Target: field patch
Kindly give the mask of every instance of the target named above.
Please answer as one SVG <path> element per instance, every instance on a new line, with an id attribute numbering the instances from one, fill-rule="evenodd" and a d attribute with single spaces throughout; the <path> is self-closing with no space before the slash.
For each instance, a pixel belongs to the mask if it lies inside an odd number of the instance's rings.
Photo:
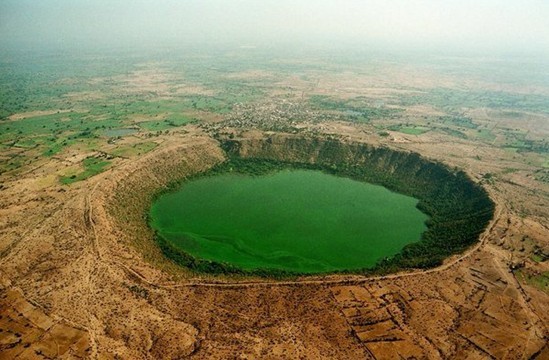
<path id="1" fill-rule="evenodd" d="M 80 181 L 87 179 L 104 171 L 107 166 L 110 165 L 110 161 L 102 158 L 92 157 L 88 157 L 82 161 L 83 171 L 69 176 L 60 176 L 60 182 L 67 185 L 75 182 Z"/>

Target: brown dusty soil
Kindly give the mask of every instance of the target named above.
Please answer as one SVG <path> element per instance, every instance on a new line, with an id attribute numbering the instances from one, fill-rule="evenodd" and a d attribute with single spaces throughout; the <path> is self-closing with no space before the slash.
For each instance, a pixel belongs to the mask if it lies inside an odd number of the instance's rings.
<path id="1" fill-rule="evenodd" d="M 134 199 L 129 207 L 141 209 L 148 205 L 153 191 L 178 178 L 208 168 L 225 158 L 217 142 L 198 127 L 189 127 L 187 132 L 166 134 L 157 148 L 136 160 L 118 159 L 108 171 L 84 181 L 65 186 L 46 180 L 67 164 L 65 160 L 49 159 L 33 169 L 5 180 L 0 199 L 0 359 L 58 358 L 137 359 L 205 358 L 282 359 L 308 358 L 353 359 L 515 359 L 548 359 L 549 296 L 546 292 L 519 280 L 509 267 L 525 263 L 523 271 L 538 272 L 547 271 L 547 262 L 537 263 L 529 260 L 534 245 L 546 250 L 549 241 L 547 188 L 533 190 L 515 181 L 495 181 L 485 186 L 497 204 L 496 216 L 478 244 L 465 253 L 448 259 L 441 268 L 372 278 L 349 276 L 311 277 L 289 281 L 224 278 L 192 274 L 166 261 L 152 242 L 143 214 L 119 209 L 116 204 Z M 487 171 L 497 171 L 497 151 L 468 144 L 450 144 L 436 137 L 397 142 L 338 124 L 330 124 L 318 130 L 345 140 L 419 151 L 426 156 L 464 168 L 477 180 Z M 242 136 L 262 138 L 263 133 L 251 132 Z"/>

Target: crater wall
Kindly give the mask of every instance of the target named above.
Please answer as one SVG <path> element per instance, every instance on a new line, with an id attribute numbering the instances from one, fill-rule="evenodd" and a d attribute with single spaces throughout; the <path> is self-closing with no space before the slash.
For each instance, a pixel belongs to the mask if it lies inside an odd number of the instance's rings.
<path id="1" fill-rule="evenodd" d="M 145 215 L 155 195 L 162 191 L 167 191 L 187 177 L 207 171 L 227 158 L 238 166 L 239 162 L 246 161 L 248 167 L 255 161 L 271 161 L 281 166 L 311 166 L 338 175 L 385 186 L 389 189 L 419 199 L 418 208 L 431 217 L 427 223 L 428 230 L 423 233 L 421 241 L 407 245 L 399 255 L 380 261 L 374 268 L 364 269 L 360 273 L 388 273 L 411 268 L 430 268 L 440 265 L 446 257 L 464 250 L 479 240 L 480 235 L 493 217 L 494 205 L 486 191 L 463 171 L 451 168 L 441 163 L 421 157 L 419 154 L 361 143 L 347 142 L 327 137 L 307 137 L 289 134 L 263 134 L 245 137 L 217 136 L 218 143 L 211 139 L 191 146 L 178 147 L 153 153 L 133 169 L 132 175 L 119 180 L 111 212 L 132 241 L 148 255 L 157 265 L 166 262 L 161 257 L 166 256 L 174 262 L 196 271 L 216 273 L 243 273 L 247 275 L 273 275 L 266 273 L 248 273 L 227 265 L 195 259 L 157 238 L 147 224 Z"/>

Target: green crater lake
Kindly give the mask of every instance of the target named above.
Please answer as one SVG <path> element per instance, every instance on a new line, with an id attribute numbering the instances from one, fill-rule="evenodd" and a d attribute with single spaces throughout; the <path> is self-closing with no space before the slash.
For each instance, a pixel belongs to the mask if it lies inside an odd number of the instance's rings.
<path id="1" fill-rule="evenodd" d="M 373 266 L 379 260 L 396 254 L 407 244 L 418 241 L 426 228 L 425 222 L 428 217 L 417 209 L 417 199 L 392 192 L 383 187 L 311 170 L 282 170 L 268 175 L 256 176 L 228 173 L 198 178 L 185 183 L 174 192 L 163 194 L 153 204 L 150 211 L 150 225 L 163 238 L 174 246 L 195 257 L 220 263 L 228 263 L 245 270 L 278 269 L 299 273 L 320 273 L 341 270 L 354 270 Z"/>

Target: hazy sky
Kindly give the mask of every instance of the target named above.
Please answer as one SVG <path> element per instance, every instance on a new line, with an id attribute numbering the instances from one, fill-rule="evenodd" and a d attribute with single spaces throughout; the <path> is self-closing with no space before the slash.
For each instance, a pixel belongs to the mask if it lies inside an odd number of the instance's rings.
<path id="1" fill-rule="evenodd" d="M 403 45 L 431 48 L 448 48 L 460 50 L 549 51 L 549 0 L 288 0 L 96 0 L 0 0 L 0 44 L 18 46 L 40 44 L 51 46 L 126 45 L 208 42 L 261 46 L 272 43 L 359 43 L 364 45 L 398 47 Z"/>

